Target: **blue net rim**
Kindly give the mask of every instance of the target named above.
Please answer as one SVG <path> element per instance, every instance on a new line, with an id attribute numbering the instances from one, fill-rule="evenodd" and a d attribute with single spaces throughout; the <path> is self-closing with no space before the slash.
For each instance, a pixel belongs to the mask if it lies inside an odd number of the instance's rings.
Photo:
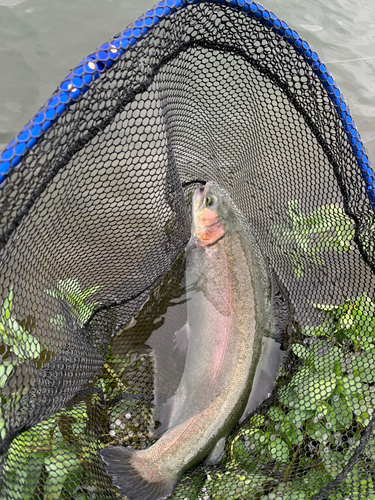
<path id="1" fill-rule="evenodd" d="M 177 11 L 186 8 L 189 4 L 207 3 L 223 5 L 245 13 L 281 36 L 299 52 L 317 75 L 332 101 L 339 116 L 366 184 L 367 193 L 373 208 L 375 208 L 375 176 L 354 122 L 344 98 L 329 71 L 319 57 L 302 38 L 283 21 L 259 4 L 248 0 L 163 0 L 137 20 L 114 40 L 104 44 L 94 53 L 82 60 L 79 64 L 64 80 L 53 96 L 24 128 L 17 137 L 12 140 L 0 156 L 0 187 L 4 186 L 7 177 L 13 168 L 16 168 L 27 154 L 66 110 L 73 103 L 83 98 L 93 81 L 97 79 L 123 57 L 126 51 L 143 39 L 160 21 L 169 17 Z"/>

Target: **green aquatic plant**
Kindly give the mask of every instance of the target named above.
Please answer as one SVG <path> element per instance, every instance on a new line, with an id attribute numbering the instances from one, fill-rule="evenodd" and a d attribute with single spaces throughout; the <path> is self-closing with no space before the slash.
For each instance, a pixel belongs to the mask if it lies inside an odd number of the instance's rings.
<path id="1" fill-rule="evenodd" d="M 20 388 L 13 384 L 12 388 L 8 387 L 10 381 L 15 374 L 18 367 L 22 366 L 26 367 L 28 363 L 36 360 L 41 354 L 42 348 L 38 340 L 25 329 L 12 315 L 13 303 L 13 290 L 12 288 L 2 305 L 0 313 L 0 346 L 2 346 L 2 352 L 0 368 L 0 439 L 4 439 L 6 431 L 5 426 L 5 421 L 9 413 L 11 407 L 15 406 L 24 392 L 28 389 L 28 385 L 24 385 Z M 25 373 L 29 370 L 24 369 Z"/>
<path id="2" fill-rule="evenodd" d="M 109 444 L 125 444 L 140 449 L 147 447 L 156 437 L 148 431 L 153 425 L 152 412 L 153 390 L 153 361 L 149 352 L 138 352 L 140 335 L 147 339 L 170 303 L 171 298 L 179 297 L 183 292 L 179 279 L 173 279 L 173 273 L 182 273 L 180 259 L 151 293 L 151 300 L 145 304 L 136 317 L 138 323 L 130 328 L 125 324 L 121 342 L 117 335 L 108 349 L 102 372 L 92 378 L 81 392 L 89 395 L 57 413 L 50 418 L 15 438 L 8 453 L 4 469 L 6 492 L 9 498 L 41 500 L 67 500 L 73 498 L 80 500 L 101 500 L 109 494 L 111 484 L 108 476 L 97 474 L 103 467 L 97 451 Z M 66 279 L 58 282 L 55 290 L 45 290 L 48 295 L 70 306 L 70 315 L 76 326 L 82 326 L 101 303 L 86 303 L 102 287 L 92 287 L 83 291 L 76 280 Z M 62 315 L 57 315 L 50 321 L 57 326 L 64 326 L 67 319 Z M 112 498 L 119 498 L 116 488 L 112 486 Z M 177 291 L 170 286 L 171 282 L 177 282 Z M 137 341 L 135 347 L 129 343 L 134 337 Z M 47 349 L 51 349 L 51 339 Z M 9 415 L 4 415 L 6 421 Z"/>
<path id="3" fill-rule="evenodd" d="M 74 322 L 81 326 L 88 320 L 95 309 L 102 304 L 99 302 L 86 303 L 87 299 L 100 290 L 103 286 L 97 286 L 91 287 L 82 291 L 78 281 L 73 279 L 68 278 L 57 282 L 56 289 L 52 290 L 45 290 L 45 293 L 57 299 L 63 300 L 65 302 L 70 306 L 72 317 Z M 52 324 L 61 327 L 65 324 L 65 317 L 61 314 L 59 314 L 50 320 Z"/>
<path id="4" fill-rule="evenodd" d="M 11 289 L 8 296 L 4 301 L 0 313 L 0 343 L 6 346 L 9 351 L 16 356 L 17 359 L 12 360 L 16 363 L 35 359 L 41 354 L 41 347 L 37 339 L 29 333 L 16 321 L 12 315 L 13 299 L 13 290 Z M 0 379 L 0 385 L 4 382 L 1 374 Z"/>
<path id="5" fill-rule="evenodd" d="M 245 426 L 240 429 L 229 444 L 226 459 L 236 464 L 238 469 L 251 474 L 263 474 L 262 467 L 270 468 L 278 472 L 271 488 L 269 482 L 265 483 L 269 492 L 265 493 L 265 487 L 258 486 L 257 495 L 263 500 L 282 498 L 309 499 L 342 471 L 360 442 L 361 434 L 370 421 L 375 401 L 375 302 L 368 295 L 364 294 L 354 300 L 347 300 L 339 306 L 328 304 L 313 304 L 323 317 L 319 325 L 305 327 L 302 331 L 304 339 L 291 347 L 291 355 L 299 360 L 298 367 L 289 377 L 280 377 L 281 382 L 276 399 L 266 413 L 253 415 Z M 366 458 L 375 459 L 375 437 L 372 437 L 362 455 L 344 481 L 329 498 L 333 500 L 344 498 L 356 491 L 357 499 L 375 498 L 375 487 L 372 476 L 366 466 Z M 295 476 L 290 473 L 297 465 L 307 471 L 303 476 Z"/>
<path id="6" fill-rule="evenodd" d="M 34 498 L 45 500 L 55 500 L 69 498 L 76 498 L 80 500 L 101 499 L 98 486 L 98 494 L 93 494 L 93 485 L 98 481 L 91 472 L 94 465 L 99 466 L 99 460 L 97 454 L 97 443 L 92 441 L 90 433 L 90 421 L 94 417 L 89 415 L 86 402 L 80 402 L 70 409 L 64 409 L 45 421 L 24 432 L 14 440 L 9 451 L 4 469 L 5 483 L 5 494 L 12 498 L 17 498 L 27 500 Z"/>
<path id="7" fill-rule="evenodd" d="M 353 342 L 355 350 L 372 351 L 375 347 L 375 303 L 366 293 L 354 300 L 347 300 L 342 304 L 338 306 L 334 305 L 314 304 L 312 305 L 324 315 L 324 321 L 317 327 L 312 326 L 304 328 L 303 334 L 312 337 L 325 337 L 336 341 L 340 344 Z"/>
<path id="8" fill-rule="evenodd" d="M 103 406 L 103 399 L 94 388 L 101 388 L 104 392 L 104 399 L 113 395 L 113 387 L 120 381 L 110 372 L 111 385 L 108 381 L 108 370 L 104 370 L 88 384 L 93 385 L 94 391 L 88 391 L 84 398 L 70 403 L 51 417 L 27 430 L 13 440 L 4 467 L 4 493 L 6 497 L 24 500 L 64 500 L 74 498 L 80 500 L 100 500 L 107 494 L 102 490 L 110 487 L 103 478 L 94 474 L 94 469 L 102 467 L 97 451 L 104 446 L 109 439 L 108 428 L 110 421 L 110 409 Z M 114 358 L 109 348 L 107 359 L 108 364 L 113 362 Z"/>
<path id="9" fill-rule="evenodd" d="M 97 473 L 102 467 L 98 451 L 109 444 L 125 444 L 140 448 L 146 447 L 149 434 L 147 426 L 152 424 L 151 396 L 149 400 L 138 393 L 144 382 L 140 381 L 140 387 L 136 387 L 131 383 L 135 372 L 139 370 L 146 374 L 152 364 L 150 357 L 146 354 L 138 354 L 132 351 L 123 358 L 114 353 L 109 345 L 103 371 L 88 383 L 87 387 L 83 389 L 83 400 L 78 398 L 46 420 L 34 426 L 13 440 L 4 466 L 5 490 L 1 492 L 7 497 L 23 500 L 66 500 L 74 498 L 80 500 L 101 500 L 107 496 L 111 486 L 109 478 Z M 113 498 L 117 498 L 116 488 L 112 486 Z"/>
<path id="10" fill-rule="evenodd" d="M 211 468 L 202 465 L 182 477 L 172 497 L 176 499 L 192 498 L 219 500 L 252 497 L 264 500 L 272 500 L 286 498 L 308 500 L 342 471 L 359 444 L 361 435 L 371 417 L 375 400 L 375 301 L 365 294 L 347 301 L 339 305 L 313 304 L 321 316 L 320 324 L 304 326 L 300 342 L 291 347 L 292 372 L 284 369 L 279 378 L 277 394 L 271 406 L 256 413 L 229 438 L 223 459 L 217 467 Z M 107 477 L 95 478 L 91 471 L 102 467 L 97 451 L 109 444 L 132 446 L 139 449 L 149 446 L 156 438 L 149 430 L 152 425 L 152 411 L 153 369 L 150 354 L 126 347 L 122 351 L 122 342 L 116 341 L 108 349 L 103 371 L 89 382 L 90 389 L 97 391 L 58 412 L 54 416 L 23 433 L 13 441 L 4 469 L 7 496 L 23 499 L 60 500 L 75 498 L 81 500 L 100 499 L 111 486 Z M 354 493 L 359 500 L 375 498 L 373 479 L 366 466 L 366 460 L 375 460 L 375 435 L 373 435 L 353 469 L 337 489 L 329 496 L 330 500 L 339 500 Z M 10 330 L 13 295 L 9 296 L 3 304 L 1 315 L 1 334 Z M 13 350 L 14 343 L 7 339 L 12 360 L 24 347 L 20 345 Z M 35 337 L 13 336 L 26 345 L 36 342 Z M 20 331 L 30 335 L 22 325 Z M 22 364 L 28 360 L 21 354 Z M 113 488 L 114 499 L 118 492 Z"/>
<path id="11" fill-rule="evenodd" d="M 273 238 L 290 260 L 293 266 L 294 273 L 297 278 L 301 278 L 309 264 L 320 265 L 325 265 L 323 254 L 331 250 L 343 253 L 349 251 L 354 234 L 353 223 L 342 208 L 332 204 L 319 207 L 307 215 L 303 214 L 299 206 L 298 200 L 289 200 L 286 210 L 288 221 L 271 226 L 270 231 Z"/>
<path id="12" fill-rule="evenodd" d="M 114 353 L 113 346 L 109 345 L 106 360 L 103 368 L 103 372 L 97 381 L 96 387 L 102 389 L 107 408 L 106 418 L 108 426 L 104 431 L 104 438 L 111 444 L 117 445 L 122 444 L 131 445 L 137 449 L 147 448 L 147 444 L 156 437 L 150 431 L 154 424 L 152 416 L 153 362 L 151 356 L 147 353 L 140 354 L 131 350 L 123 356 Z"/>
<path id="13" fill-rule="evenodd" d="M 49 500 L 74 497 L 80 500 L 100 498 L 100 494 L 92 496 L 91 485 L 95 478 L 89 474 L 90 463 L 98 460 L 96 450 L 97 443 L 92 441 L 92 431 L 89 427 L 89 422 L 93 420 L 93 415 L 88 415 L 85 402 L 81 402 L 72 409 L 66 409 L 57 413 L 52 417 L 18 436 L 12 443 L 4 468 L 6 494 L 13 498 L 27 499 L 34 498 Z M 30 321 L 17 321 L 13 315 L 13 288 L 4 301 L 0 311 L 0 344 L 1 349 L 0 380 L 0 440 L 6 437 L 6 423 L 32 382 L 32 376 L 27 377 L 28 372 L 36 369 L 35 363 L 39 362 L 42 351 L 46 349 L 30 332 L 35 325 L 29 325 Z M 56 290 L 45 290 L 50 296 L 64 300 L 70 305 L 73 321 L 81 326 L 90 316 L 99 302 L 87 304 L 86 300 L 102 287 L 93 287 L 82 291 L 76 281 L 68 279 L 58 282 Z M 61 314 L 51 319 L 51 323 L 62 326 L 66 320 Z M 12 380 L 19 375 L 22 368 L 22 384 L 19 388 Z M 90 407 L 91 414 L 96 411 L 95 394 Z"/>

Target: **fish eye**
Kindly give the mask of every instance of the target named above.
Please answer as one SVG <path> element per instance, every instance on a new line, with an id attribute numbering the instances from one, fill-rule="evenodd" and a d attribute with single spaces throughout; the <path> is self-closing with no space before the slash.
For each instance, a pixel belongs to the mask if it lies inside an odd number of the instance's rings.
<path id="1" fill-rule="evenodd" d="M 214 196 L 209 196 L 207 197 L 206 197 L 205 201 L 205 205 L 208 206 L 213 206 L 216 202 L 216 197 Z"/>

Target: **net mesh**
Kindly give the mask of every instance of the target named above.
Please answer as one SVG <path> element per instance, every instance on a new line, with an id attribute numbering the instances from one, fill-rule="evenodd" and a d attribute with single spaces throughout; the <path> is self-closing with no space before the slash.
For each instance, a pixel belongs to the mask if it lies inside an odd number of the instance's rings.
<path id="1" fill-rule="evenodd" d="M 375 397 L 375 309 L 373 180 L 367 158 L 343 98 L 314 52 L 284 23 L 254 3 L 172 3 L 162 3 L 87 59 L 66 79 L 49 102 L 2 155 L 1 220 L 0 405 L 1 499 L 120 499 L 98 454 L 109 443 L 145 449 L 156 441 L 153 418 L 154 368 L 152 351 L 146 343 L 152 332 L 164 326 L 175 332 L 184 318 L 175 303 L 183 297 L 183 252 L 190 235 L 190 199 L 196 184 L 212 180 L 224 188 L 249 222 L 269 263 L 276 291 L 274 296 L 286 358 L 271 396 L 229 435 L 223 459 L 216 465 L 195 467 L 180 478 L 172 499 L 375 499 L 373 412 Z"/>

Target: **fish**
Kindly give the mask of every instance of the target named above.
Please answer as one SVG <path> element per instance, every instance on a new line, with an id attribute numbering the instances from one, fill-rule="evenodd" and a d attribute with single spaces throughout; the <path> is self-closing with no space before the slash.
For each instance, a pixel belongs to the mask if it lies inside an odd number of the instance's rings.
<path id="1" fill-rule="evenodd" d="M 108 446 L 100 452 L 108 474 L 119 491 L 130 500 L 163 500 L 170 496 L 182 474 L 204 460 L 208 463 L 215 463 L 222 457 L 225 440 L 243 415 L 248 402 L 262 349 L 262 338 L 272 330 L 272 310 L 270 284 L 266 263 L 255 237 L 248 228 L 248 224 L 224 190 L 213 181 L 197 186 L 192 199 L 192 222 L 191 237 L 185 250 L 186 266 L 187 314 L 187 323 L 176 335 L 176 346 L 187 353 L 181 379 L 174 395 L 165 402 L 161 410 L 161 425 L 157 430 L 160 438 L 147 449 L 138 451 L 130 447 Z"/>

